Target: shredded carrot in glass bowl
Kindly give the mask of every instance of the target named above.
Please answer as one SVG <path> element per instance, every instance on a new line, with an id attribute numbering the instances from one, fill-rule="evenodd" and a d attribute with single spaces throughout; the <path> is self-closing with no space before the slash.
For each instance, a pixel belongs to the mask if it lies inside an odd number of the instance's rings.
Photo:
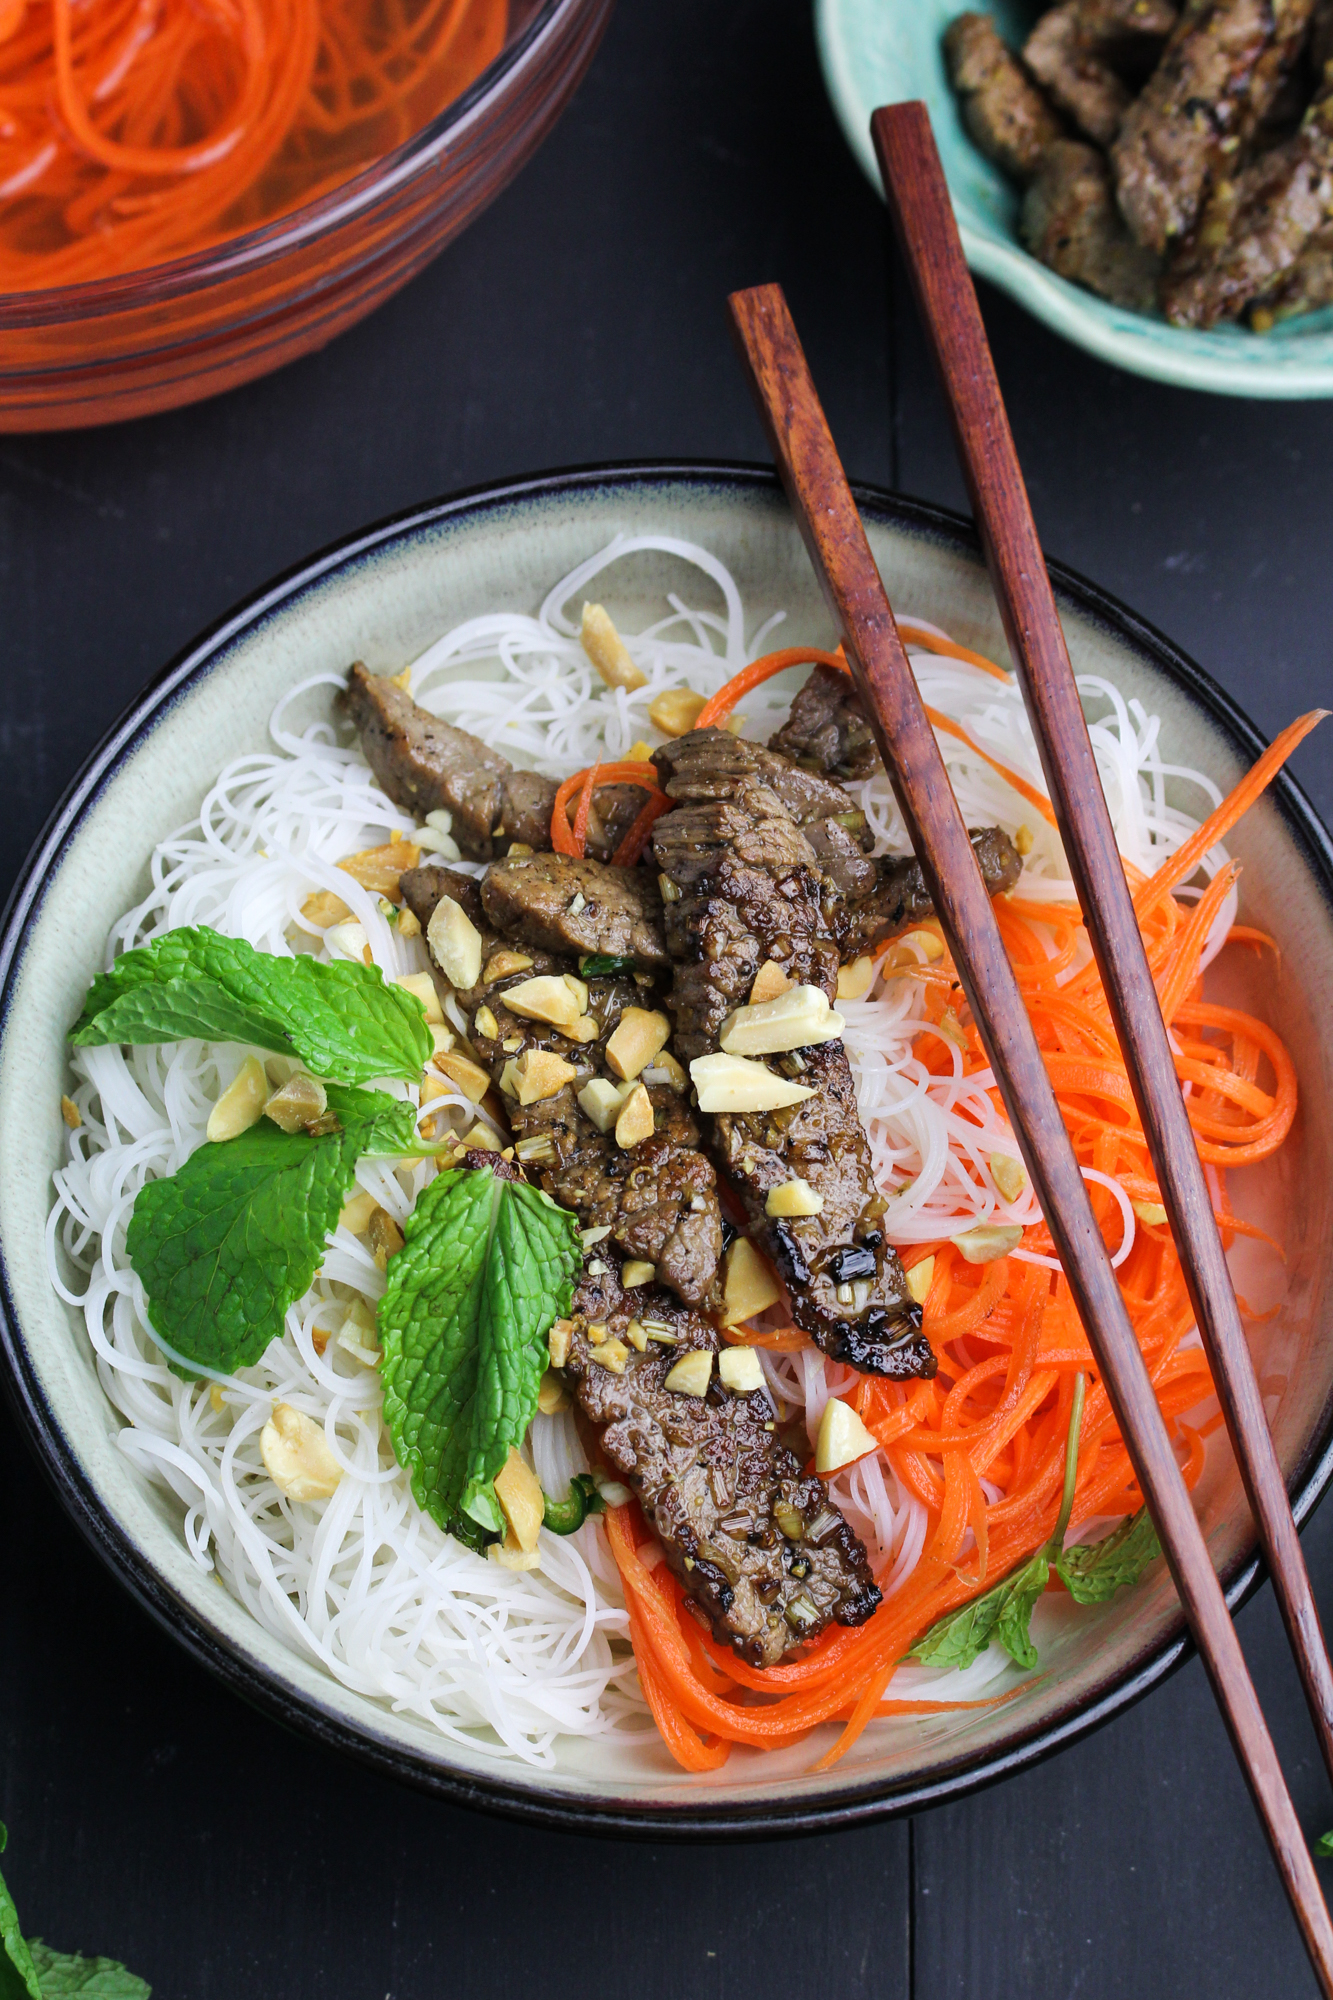
<path id="1" fill-rule="evenodd" d="M 318 197 L 401 143 L 455 98 L 502 52 L 508 0 L 0 0 L 0 293 L 97 281 L 211 247 Z"/>

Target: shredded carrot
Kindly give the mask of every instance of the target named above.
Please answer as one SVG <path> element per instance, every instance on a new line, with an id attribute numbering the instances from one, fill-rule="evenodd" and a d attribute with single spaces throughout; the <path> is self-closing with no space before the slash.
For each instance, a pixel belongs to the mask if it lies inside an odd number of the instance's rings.
<path id="1" fill-rule="evenodd" d="M 827 666 L 845 672 L 849 671 L 841 651 L 830 653 L 811 648 L 796 647 L 783 649 L 762 657 L 746 666 L 707 701 L 694 722 L 695 729 L 720 726 L 733 712 L 738 701 L 753 688 L 785 669 L 803 664 Z"/>
<path id="2" fill-rule="evenodd" d="M 505 45 L 506 0 L 6 0 L 0 0 L 0 290 L 17 291 L 93 281 L 204 249 L 318 197 L 400 143 L 469 86 Z"/>
<path id="3" fill-rule="evenodd" d="M 753 1669 L 699 1628 L 665 1563 L 646 1570 L 635 1550 L 648 1536 L 635 1502 L 606 1517 L 646 1694 L 669 1750 L 687 1770 L 717 1769 L 732 1742 L 770 1747 L 793 1743 L 824 1722 L 842 1726 L 817 1768 L 833 1764 L 874 1718 L 921 1710 L 885 1697 L 894 1669 L 928 1627 L 1022 1563 L 1051 1537 L 1059 1511 L 1076 1375 L 1086 1378 L 1071 1524 L 1136 1511 L 1144 1500 L 1063 1274 L 1010 1256 L 976 1268 L 943 1241 L 904 1251 L 908 1267 L 935 1258 L 922 1319 L 940 1366 L 934 1378 L 906 1384 L 864 1374 L 845 1392 L 900 1481 L 930 1511 L 926 1544 L 914 1570 L 861 1628 L 831 1627 L 772 1669 Z M 1193 904 L 1171 894 L 1225 834 L 1317 717 L 1288 730 L 1174 860 L 1149 880 L 1130 874 L 1146 948 L 1176 1049 L 1176 1065 L 1225 1240 L 1241 1233 L 1272 1240 L 1231 1213 L 1225 1170 L 1269 1158 L 1284 1141 L 1297 1108 L 1296 1070 L 1279 1036 L 1262 1020 L 1201 998 L 1200 957 L 1234 876 L 1225 868 Z M 1001 927 L 1080 1164 L 1114 1178 L 1133 1202 L 1159 1201 L 1155 1172 L 1094 964 L 1068 977 L 1090 955 L 1077 910 L 1005 899 Z M 1187 1484 L 1200 1478 L 1206 1437 L 1221 1419 L 1191 1417 L 1213 1392 L 1204 1350 L 1181 1345 L 1195 1318 L 1169 1226 L 1140 1224 L 1117 1277 Z M 964 1022 L 966 1076 L 990 1068 L 948 958 L 923 983 L 926 1019 Z M 728 1327 L 726 1340 L 788 1351 L 806 1342 L 799 1329 Z M 1095 1182 L 1088 1191 L 1109 1248 L 1119 1249 L 1124 1227 L 1119 1203 Z M 951 1072 L 954 1050 L 925 1032 L 915 1050 L 928 1069 Z M 1053 1257 L 1050 1233 L 1042 1222 L 1025 1230 L 1021 1249 Z"/>
<path id="4" fill-rule="evenodd" d="M 585 852 L 588 821 L 594 792 L 608 785 L 635 785 L 649 794 L 649 801 L 616 850 L 613 861 L 626 866 L 639 858 L 654 820 L 675 803 L 661 791 L 653 765 L 644 762 L 626 761 L 594 765 L 574 774 L 559 786 L 552 806 L 551 839 L 554 851 L 582 858 Z M 569 806 L 578 798 L 572 826 L 569 817 Z"/>

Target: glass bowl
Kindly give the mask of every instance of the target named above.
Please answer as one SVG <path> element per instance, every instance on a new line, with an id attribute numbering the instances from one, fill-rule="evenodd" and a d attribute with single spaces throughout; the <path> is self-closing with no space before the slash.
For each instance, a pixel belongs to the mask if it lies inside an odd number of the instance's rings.
<path id="1" fill-rule="evenodd" d="M 273 222 L 192 256 L 95 283 L 0 295 L 0 432 L 75 428 L 132 417 L 198 400 L 252 379 L 326 343 L 389 297 L 468 224 L 523 166 L 550 130 L 590 62 L 614 0 L 512 0 L 504 50 L 475 83 L 413 137 L 325 196 Z"/>

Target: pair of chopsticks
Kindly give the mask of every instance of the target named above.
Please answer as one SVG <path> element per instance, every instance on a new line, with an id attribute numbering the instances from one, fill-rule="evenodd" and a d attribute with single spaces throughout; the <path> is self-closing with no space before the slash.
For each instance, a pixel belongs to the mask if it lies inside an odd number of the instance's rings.
<path id="1" fill-rule="evenodd" d="M 929 722 L 781 289 L 772 285 L 734 294 L 730 300 L 734 329 L 782 480 L 834 619 L 1190 1626 L 1246 1776 L 1326 2000 L 1333 2000 L 1333 1933 L 1313 1865 Z M 1214 1378 L 1331 1777 L 1333 1777 L 1333 1677 L 1284 1484 L 1268 1428 L 1199 1157 L 1107 809 L 1070 661 L 925 106 L 910 102 L 877 111 L 872 130 L 892 214 L 948 401 L 991 577 L 1037 740 L 1053 806 L 1133 1087 Z"/>

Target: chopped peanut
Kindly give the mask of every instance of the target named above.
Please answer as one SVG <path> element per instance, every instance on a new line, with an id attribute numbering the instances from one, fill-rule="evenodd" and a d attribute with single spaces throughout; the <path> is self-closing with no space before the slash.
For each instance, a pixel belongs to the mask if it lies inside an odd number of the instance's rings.
<path id="1" fill-rule="evenodd" d="M 825 1405 L 817 1438 L 815 1466 L 818 1474 L 827 1475 L 873 1452 L 877 1447 L 877 1441 L 854 1409 L 838 1398 L 832 1397 Z"/>
<path id="2" fill-rule="evenodd" d="M 539 1385 L 538 1408 L 542 1414 L 551 1415 L 559 1414 L 570 1407 L 572 1399 L 565 1385 L 553 1370 L 547 1369 Z"/>
<path id="3" fill-rule="evenodd" d="M 570 1343 L 573 1330 L 572 1323 L 566 1319 L 558 1319 L 553 1322 L 548 1335 L 548 1349 L 552 1368 L 563 1368 L 567 1363 Z"/>
<path id="4" fill-rule="evenodd" d="M 1025 823 L 1018 827 L 1014 837 L 1014 845 L 1018 854 L 1024 858 L 1034 850 L 1035 838 L 1032 828 Z"/>
<path id="5" fill-rule="evenodd" d="M 428 972 L 396 975 L 393 983 L 414 996 L 422 1004 L 427 1024 L 443 1024 L 444 1018 L 438 993 L 433 979 Z"/>
<path id="6" fill-rule="evenodd" d="M 585 602 L 582 609 L 580 639 L 585 652 L 608 686 L 632 691 L 646 685 L 647 677 L 632 659 L 609 615 L 600 604 Z"/>
<path id="7" fill-rule="evenodd" d="M 823 1208 L 823 1197 L 812 1188 L 806 1180 L 800 1177 L 793 1178 L 770 1191 L 765 1202 L 765 1211 L 770 1217 L 787 1218 L 813 1217 L 819 1215 Z"/>
<path id="8" fill-rule="evenodd" d="M 603 1078 L 594 1078 L 579 1091 L 577 1100 L 581 1109 L 601 1133 L 605 1134 L 613 1129 L 619 1117 L 623 1105 L 630 1092 L 631 1086 L 618 1086 Z"/>
<path id="9" fill-rule="evenodd" d="M 714 1356 L 708 1349 L 692 1349 L 682 1356 L 673 1366 L 665 1377 L 664 1385 L 669 1391 L 698 1398 L 705 1396 L 711 1379 Z"/>
<path id="10" fill-rule="evenodd" d="M 510 1529 L 503 1542 L 489 1543 L 487 1550 L 488 1559 L 507 1570 L 524 1572 L 539 1570 L 541 1565 L 540 1549 L 524 1550 Z"/>
<path id="11" fill-rule="evenodd" d="M 344 1205 L 339 1216 L 339 1225 L 349 1230 L 353 1235 L 361 1235 L 367 1228 L 371 1218 L 379 1206 L 375 1196 L 363 1189 L 358 1189 Z"/>
<path id="12" fill-rule="evenodd" d="M 564 978 L 553 975 L 544 975 L 522 981 L 503 992 L 504 1007 L 521 1018 L 535 1019 L 562 1029 L 572 1025 L 586 1011 L 579 1003 L 578 997 Z"/>
<path id="13" fill-rule="evenodd" d="M 995 1153 L 989 1156 L 990 1170 L 997 1189 L 1006 1202 L 1013 1203 L 1019 1199 L 1027 1187 L 1027 1174 L 1021 1162 L 1011 1156 Z"/>
<path id="14" fill-rule="evenodd" d="M 514 1070 L 518 1101 L 523 1107 L 553 1096 L 578 1076 L 577 1068 L 551 1051 L 530 1048 L 518 1059 Z"/>
<path id="15" fill-rule="evenodd" d="M 608 1067 L 624 1080 L 636 1079 L 644 1067 L 664 1049 L 670 1034 L 671 1022 L 664 1012 L 627 1006 L 616 1028 L 606 1043 L 605 1056 Z"/>
<path id="16" fill-rule="evenodd" d="M 875 966 L 873 958 L 863 955 L 850 964 L 842 967 L 839 971 L 836 996 L 840 1000 L 859 1000 L 865 998 L 873 981 Z"/>
<path id="17" fill-rule="evenodd" d="M 1148 1202 L 1132 1202 L 1131 1205 L 1136 1216 L 1146 1225 L 1152 1227 L 1162 1227 L 1167 1221 L 1167 1212 L 1163 1204 Z"/>
<path id="18" fill-rule="evenodd" d="M 475 1035 L 484 1039 L 493 1040 L 498 1038 L 498 1024 L 493 1013 L 488 1007 L 483 1005 L 476 1012 L 473 1025 Z"/>
<path id="19" fill-rule="evenodd" d="M 338 867 L 371 892 L 385 896 L 396 903 L 401 900 L 400 878 L 403 873 L 418 866 L 420 861 L 420 849 L 414 844 L 395 838 L 390 844 L 351 855 L 338 862 Z"/>
<path id="20" fill-rule="evenodd" d="M 397 927 L 399 935 L 404 938 L 414 938 L 421 934 L 421 924 L 415 913 L 404 904 L 400 909 L 397 919 Z"/>
<path id="21" fill-rule="evenodd" d="M 480 1102 L 489 1086 L 490 1080 L 488 1073 L 479 1065 L 457 1052 L 443 1051 L 436 1053 L 432 1059 L 432 1066 L 449 1080 L 459 1092 L 475 1104 Z"/>
<path id="22" fill-rule="evenodd" d="M 355 919 L 335 924 L 324 932 L 324 942 L 333 955 L 369 965 L 374 963 L 367 933 L 363 924 Z"/>
<path id="23" fill-rule="evenodd" d="M 727 1055 L 752 1056 L 786 1052 L 839 1038 L 845 1029 L 844 1018 L 832 1009 L 822 989 L 811 985 L 793 986 L 770 1001 L 746 1005 L 732 1012 L 723 1023 L 719 1035 L 720 1046 Z"/>
<path id="24" fill-rule="evenodd" d="M 460 905 L 451 897 L 443 896 L 436 906 L 427 929 L 427 942 L 438 966 L 455 989 L 466 990 L 476 985 L 481 974 L 482 942 L 480 934 Z"/>
<path id="25" fill-rule="evenodd" d="M 542 1488 L 535 1474 L 515 1449 L 511 1447 L 505 1464 L 494 1477 L 494 1488 L 502 1510 L 519 1545 L 525 1552 L 536 1548 L 544 1512 Z"/>
<path id="26" fill-rule="evenodd" d="M 732 1325 L 754 1317 L 780 1301 L 782 1292 L 768 1266 L 748 1239 L 739 1236 L 731 1245 L 724 1260 L 724 1294 L 723 1325 Z"/>
<path id="27" fill-rule="evenodd" d="M 624 1263 L 621 1273 L 621 1284 L 623 1289 L 630 1290 L 656 1281 L 656 1267 L 653 1263 L 642 1260 L 630 1259 Z"/>
<path id="28" fill-rule="evenodd" d="M 529 954 L 502 948 L 494 953 L 486 963 L 482 976 L 487 984 L 531 967 L 534 961 Z"/>
<path id="29" fill-rule="evenodd" d="M 313 926 L 322 929 L 351 918 L 352 912 L 349 905 L 332 891 L 322 890 L 313 893 L 304 900 L 301 907 L 301 916 Z"/>
<path id="30" fill-rule="evenodd" d="M 777 998 L 792 987 L 793 982 L 782 968 L 773 959 L 764 962 L 757 973 L 749 996 L 750 1004 L 761 1004 Z"/>
<path id="31" fill-rule="evenodd" d="M 963 1258 L 970 1263 L 980 1265 L 992 1262 L 1004 1256 L 1017 1247 L 1024 1232 L 1019 1224 L 1007 1225 L 980 1225 L 950 1239 Z"/>
<path id="32" fill-rule="evenodd" d="M 812 1088 L 790 1082 L 762 1064 L 727 1052 L 694 1059 L 690 1065 L 690 1076 L 697 1093 L 700 1110 L 706 1112 L 748 1112 L 781 1108 L 802 1102 L 815 1094 Z"/>
<path id="33" fill-rule="evenodd" d="M 464 1136 L 464 1146 L 470 1149 L 483 1149 L 493 1151 L 501 1151 L 499 1141 L 488 1127 L 479 1122 Z"/>
<path id="34" fill-rule="evenodd" d="M 278 1402 L 260 1434 L 260 1451 L 265 1466 L 278 1489 L 292 1501 L 306 1502 L 329 1497 L 335 1490 L 343 1472 L 330 1447 L 322 1426 L 304 1413 L 283 1402 Z"/>
<path id="35" fill-rule="evenodd" d="M 735 1393 L 748 1393 L 763 1389 L 765 1385 L 762 1367 L 756 1350 L 750 1347 L 738 1346 L 724 1349 L 718 1357 L 718 1373 L 721 1383 Z"/>
<path id="36" fill-rule="evenodd" d="M 82 1118 L 77 1106 L 68 1095 L 62 1095 L 60 1102 L 61 1113 L 65 1123 L 71 1130 L 78 1129 L 82 1123 Z"/>
<path id="37" fill-rule="evenodd" d="M 923 1305 L 929 1293 L 935 1269 L 935 1257 L 931 1255 L 914 1265 L 906 1274 L 907 1289 L 914 1302 Z"/>
<path id="38" fill-rule="evenodd" d="M 668 737 L 679 737 L 692 729 L 699 714 L 706 703 L 706 698 L 687 688 L 664 690 L 649 707 L 649 718 L 655 728 Z"/>
<path id="39" fill-rule="evenodd" d="M 688 1088 L 689 1080 L 687 1073 L 676 1057 L 669 1051 L 664 1049 L 657 1054 L 641 1074 L 642 1079 L 647 1086 L 664 1085 L 681 1094 Z"/>
<path id="40" fill-rule="evenodd" d="M 629 1150 L 651 1137 L 654 1130 L 654 1110 L 646 1088 L 641 1084 L 636 1084 L 626 1099 L 615 1124 L 615 1142 L 624 1150 Z"/>
<path id="41" fill-rule="evenodd" d="M 594 1357 L 595 1361 L 617 1375 L 623 1374 L 629 1355 L 629 1350 L 619 1338 L 611 1338 L 606 1340 L 597 1347 Z"/>
<path id="42" fill-rule="evenodd" d="M 223 1142 L 235 1138 L 258 1122 L 270 1094 L 268 1080 L 261 1063 L 253 1056 L 246 1059 L 235 1078 L 214 1104 L 206 1128 L 207 1140 L 214 1142 Z"/>

